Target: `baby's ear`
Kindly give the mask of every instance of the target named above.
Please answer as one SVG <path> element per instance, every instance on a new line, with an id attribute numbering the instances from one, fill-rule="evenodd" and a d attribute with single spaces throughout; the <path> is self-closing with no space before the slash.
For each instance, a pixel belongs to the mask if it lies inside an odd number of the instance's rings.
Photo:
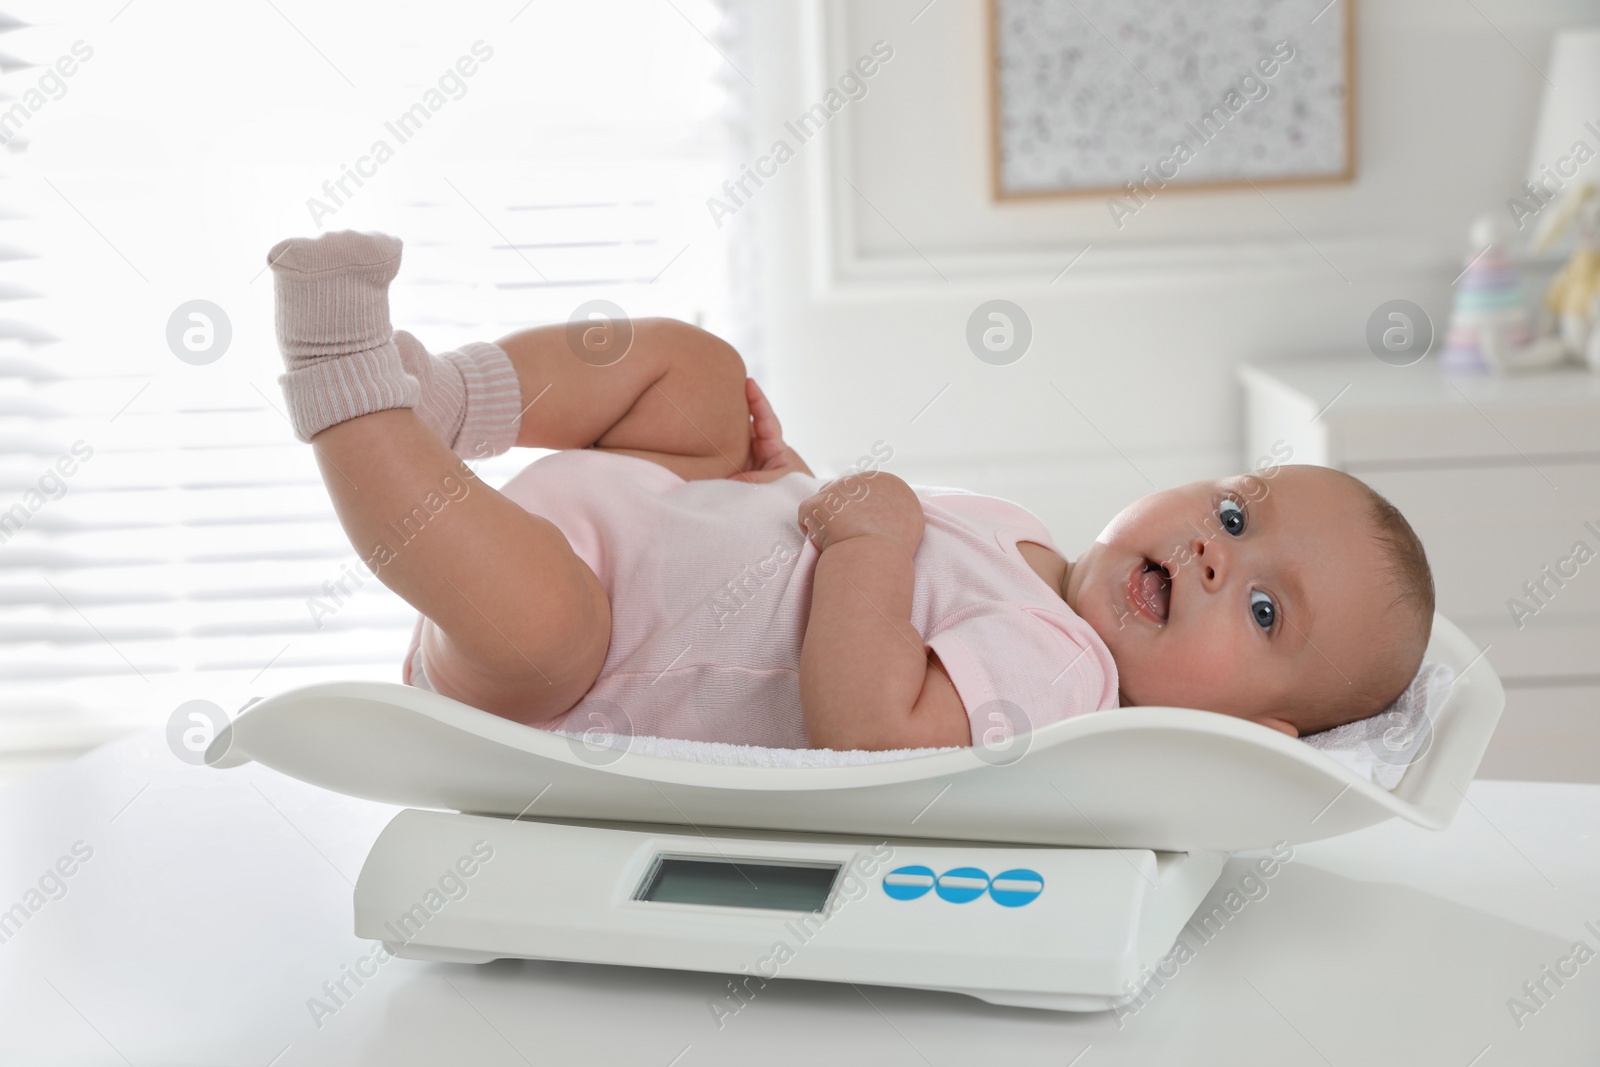
<path id="1" fill-rule="evenodd" d="M 1263 716 L 1254 720 L 1260 724 L 1265 725 L 1284 733 L 1293 738 L 1299 738 L 1299 731 L 1295 725 L 1285 720 L 1271 716 Z"/>

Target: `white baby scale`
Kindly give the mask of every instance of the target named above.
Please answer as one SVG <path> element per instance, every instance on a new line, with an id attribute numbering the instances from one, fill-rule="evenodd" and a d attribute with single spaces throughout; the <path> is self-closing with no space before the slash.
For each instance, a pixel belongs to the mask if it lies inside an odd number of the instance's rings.
<path id="1" fill-rule="evenodd" d="M 510 956 L 728 973 L 753 992 L 765 978 L 801 978 L 955 991 L 1000 1004 L 1075 1011 L 1108 1009 L 1128 1001 L 1143 972 L 1165 954 L 1216 881 L 1229 852 L 1325 839 L 1398 816 L 1433 830 L 1447 827 L 1471 782 L 1504 705 L 1500 681 L 1460 629 L 1437 616 L 1427 659 L 1450 665 L 1459 677 L 1433 722 L 1431 746 L 1391 792 L 1298 740 L 1237 718 L 1188 709 L 1141 707 L 1084 715 L 1034 730 L 1020 759 L 993 761 L 970 749 L 835 767 L 735 766 L 592 748 L 569 737 L 517 724 L 426 690 L 388 683 L 338 682 L 301 687 L 250 705 L 212 744 L 207 761 L 224 768 L 254 760 L 320 787 L 413 808 L 393 818 L 371 849 L 355 889 L 355 932 L 406 958 L 468 963 Z"/>

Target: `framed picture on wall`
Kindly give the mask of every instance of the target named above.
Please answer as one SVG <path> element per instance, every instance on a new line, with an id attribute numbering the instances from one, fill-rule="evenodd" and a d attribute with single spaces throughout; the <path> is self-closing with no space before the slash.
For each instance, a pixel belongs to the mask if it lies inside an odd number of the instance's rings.
<path id="1" fill-rule="evenodd" d="M 1271 183 L 1348 181 L 1353 178 L 1353 0 L 1119 0 L 990 0 L 992 184 L 995 199 L 1119 194 Z"/>

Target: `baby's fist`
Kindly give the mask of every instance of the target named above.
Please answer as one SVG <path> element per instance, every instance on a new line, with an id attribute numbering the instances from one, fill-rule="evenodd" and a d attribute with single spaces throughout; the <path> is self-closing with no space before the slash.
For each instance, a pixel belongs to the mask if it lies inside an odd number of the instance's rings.
<path id="1" fill-rule="evenodd" d="M 920 500 L 903 479 L 883 471 L 868 471 L 827 482 L 813 495 L 800 504 L 799 524 L 819 551 L 854 537 L 874 534 L 889 537 L 914 556 L 924 535 L 925 519 Z"/>

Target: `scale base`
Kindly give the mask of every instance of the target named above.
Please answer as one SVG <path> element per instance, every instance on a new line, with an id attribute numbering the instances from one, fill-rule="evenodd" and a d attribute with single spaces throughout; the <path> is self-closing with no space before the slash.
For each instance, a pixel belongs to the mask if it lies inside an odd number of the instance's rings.
<path id="1" fill-rule="evenodd" d="M 794 978 L 955 992 L 1000 1005 L 1062 1011 L 1105 1011 L 1128 1003 L 1210 890 L 1228 856 L 1224 853 L 1025 846 L 622 823 L 551 821 L 406 810 L 381 832 L 356 882 L 355 933 L 382 941 L 393 956 L 470 964 L 511 957 L 722 973 L 753 994 L 771 978 Z M 646 891 L 664 858 L 743 872 L 762 866 L 837 870 L 813 909 L 767 903 L 730 905 L 651 898 Z"/>

